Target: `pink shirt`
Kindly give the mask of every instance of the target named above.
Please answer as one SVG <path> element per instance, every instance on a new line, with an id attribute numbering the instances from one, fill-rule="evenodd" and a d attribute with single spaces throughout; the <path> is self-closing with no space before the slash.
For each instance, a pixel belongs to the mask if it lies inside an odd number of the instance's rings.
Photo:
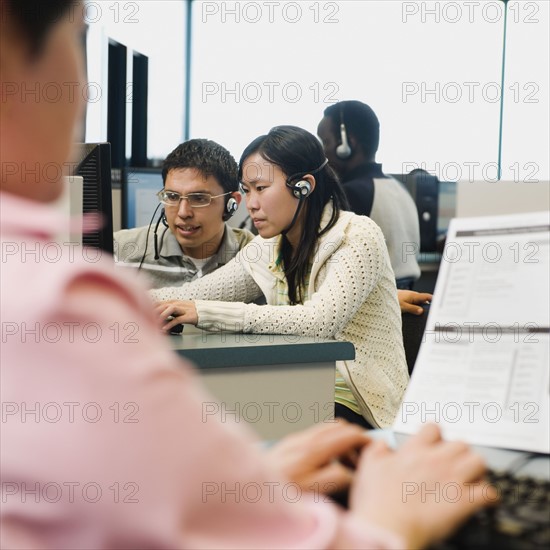
<path id="1" fill-rule="evenodd" d="M 137 283 L 114 272 L 111 258 L 97 258 L 95 252 L 84 253 L 67 244 L 53 242 L 51 235 L 61 228 L 57 213 L 45 206 L 2 192 L 1 198 L 1 308 L 2 340 L 0 360 L 2 420 L 1 429 L 1 520 L 2 548 L 85 548 L 96 549 L 135 548 L 394 548 L 402 546 L 402 539 L 363 523 L 323 501 L 323 496 L 299 492 L 298 488 L 267 467 L 254 435 L 242 426 L 202 417 L 203 404 L 213 401 L 200 386 L 192 369 L 170 351 L 168 339 L 156 327 L 149 300 Z"/>

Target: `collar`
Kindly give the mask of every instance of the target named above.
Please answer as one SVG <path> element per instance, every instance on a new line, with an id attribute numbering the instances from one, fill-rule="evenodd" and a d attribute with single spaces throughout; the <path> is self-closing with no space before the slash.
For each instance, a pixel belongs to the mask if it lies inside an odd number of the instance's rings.
<path id="1" fill-rule="evenodd" d="M 370 162 L 365 162 L 354 168 L 345 174 L 342 178 L 343 183 L 362 177 L 379 178 L 386 178 L 386 177 L 382 170 L 382 165 L 378 163 Z"/>
<path id="2" fill-rule="evenodd" d="M 239 243 L 232 229 L 225 223 L 224 232 L 220 246 L 214 255 L 212 255 L 206 265 L 208 265 L 212 262 L 216 262 L 217 265 L 223 265 L 236 255 L 240 248 Z M 165 258 L 174 257 L 182 258 L 187 258 L 176 238 L 170 229 L 163 226 L 163 231 L 159 236 L 159 242 L 160 246 L 159 255 Z"/>
<path id="3" fill-rule="evenodd" d="M 275 246 L 276 256 L 269 262 L 268 267 L 269 271 L 278 279 L 283 280 L 285 277 L 284 271 L 282 263 L 282 253 L 281 249 L 282 243 L 282 235 L 278 235 L 275 239 Z"/>

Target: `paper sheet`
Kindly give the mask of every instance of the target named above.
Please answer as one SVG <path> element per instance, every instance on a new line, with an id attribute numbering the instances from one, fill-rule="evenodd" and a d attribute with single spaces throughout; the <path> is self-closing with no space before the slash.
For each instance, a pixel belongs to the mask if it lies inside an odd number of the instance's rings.
<path id="1" fill-rule="evenodd" d="M 550 212 L 493 217 L 454 219 L 450 225 L 444 254 L 422 345 L 409 386 L 394 425 L 395 432 L 415 433 L 423 423 L 436 421 L 441 425 L 444 436 L 449 439 L 461 439 L 473 444 L 546 453 L 550 453 L 550 382 L 549 378 L 550 316 Z"/>

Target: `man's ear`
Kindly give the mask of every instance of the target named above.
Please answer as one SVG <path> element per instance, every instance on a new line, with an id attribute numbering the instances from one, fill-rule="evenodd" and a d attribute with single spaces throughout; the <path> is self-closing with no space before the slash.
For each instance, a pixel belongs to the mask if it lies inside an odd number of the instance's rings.
<path id="1" fill-rule="evenodd" d="M 242 200 L 242 194 L 239 192 L 233 192 L 231 195 L 231 197 L 235 199 L 239 206 Z"/>
<path id="2" fill-rule="evenodd" d="M 356 137 L 352 134 L 348 134 L 348 142 L 351 149 L 354 152 L 361 150 L 361 147 Z"/>

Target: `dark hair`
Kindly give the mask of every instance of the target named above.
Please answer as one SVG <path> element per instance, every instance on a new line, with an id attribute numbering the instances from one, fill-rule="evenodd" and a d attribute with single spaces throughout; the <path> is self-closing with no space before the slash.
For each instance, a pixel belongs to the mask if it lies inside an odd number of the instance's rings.
<path id="1" fill-rule="evenodd" d="M 163 163 L 162 172 L 163 183 L 165 183 L 167 175 L 171 170 L 175 170 L 187 168 L 194 168 L 201 172 L 205 177 L 214 176 L 222 187 L 225 192 L 234 192 L 238 191 L 237 163 L 229 151 L 220 145 L 213 141 L 205 139 L 192 139 L 177 146 L 166 158 Z"/>
<path id="2" fill-rule="evenodd" d="M 342 118 L 345 125 L 348 136 L 353 135 L 360 144 L 364 154 L 370 158 L 374 158 L 379 146 L 380 130 L 380 126 L 378 118 L 372 108 L 366 104 L 359 101 L 351 100 L 353 101 L 343 101 L 330 106 L 325 109 L 324 115 L 332 120 L 334 124 L 335 133 L 340 126 Z"/>
<path id="3" fill-rule="evenodd" d="M 305 286 L 309 268 L 318 238 L 324 233 L 334 226 L 342 209 L 347 209 L 348 205 L 344 192 L 334 171 L 327 165 L 315 174 L 316 186 L 313 192 L 304 201 L 305 215 L 303 232 L 294 254 L 287 238 L 283 234 L 281 250 L 284 270 L 288 285 L 289 299 L 291 304 L 301 303 L 303 299 L 301 289 Z M 304 129 L 293 126 L 279 126 L 271 129 L 268 134 L 258 137 L 247 146 L 242 155 L 239 164 L 239 180 L 241 180 L 244 161 L 254 153 L 260 154 L 264 159 L 280 168 L 286 176 L 293 176 L 292 184 L 305 175 L 321 167 L 326 160 L 321 144 L 315 136 Z M 331 219 L 325 227 L 320 228 L 323 209 L 331 199 L 333 206 Z"/>
<path id="4" fill-rule="evenodd" d="M 40 54 L 47 36 L 53 26 L 68 12 L 70 8 L 78 3 L 76 0 L 1 0 L 1 12 L 2 24 L 7 19 L 15 25 L 18 31 L 23 34 L 29 46 L 29 53 L 32 58 L 36 58 Z"/>

